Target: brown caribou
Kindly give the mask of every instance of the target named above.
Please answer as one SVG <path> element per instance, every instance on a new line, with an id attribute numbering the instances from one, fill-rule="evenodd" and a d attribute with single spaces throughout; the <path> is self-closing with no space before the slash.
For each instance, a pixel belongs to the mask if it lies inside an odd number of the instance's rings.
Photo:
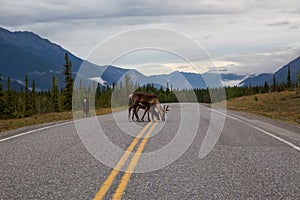
<path id="1" fill-rule="evenodd" d="M 152 121 L 150 119 L 149 113 L 151 112 L 152 118 L 153 121 L 153 115 L 159 120 L 160 120 L 159 116 L 155 109 L 151 109 L 151 106 L 149 110 L 148 107 L 146 105 L 140 104 L 139 105 L 133 108 L 132 117 L 132 121 L 134 121 L 134 116 L 138 115 L 139 110 L 141 109 L 145 110 L 144 114 L 144 116 L 146 112 L 148 115 L 148 121 Z M 130 109 L 129 111 L 129 118 L 130 116 Z M 138 117 L 137 120 L 139 121 Z M 146 110 L 147 108 L 148 110 L 148 111 Z M 143 120 L 144 119 L 140 120 L 143 121 Z"/>
<path id="2" fill-rule="evenodd" d="M 161 104 L 160 104 L 159 100 L 156 95 L 142 93 L 136 92 L 128 96 L 132 99 L 133 103 L 130 107 L 129 105 L 129 111 L 128 118 L 130 118 L 130 113 L 133 108 L 134 110 L 134 112 L 133 112 L 139 122 L 140 121 L 144 121 L 144 117 L 146 113 L 150 111 L 152 116 L 152 121 L 154 118 L 154 112 L 156 108 L 157 110 L 159 115 L 163 122 L 164 120 L 165 122 L 165 114 L 168 110 L 169 112 L 168 108 L 169 106 L 162 108 Z M 137 112 L 141 107 L 145 108 L 145 111 L 143 115 L 141 120 L 140 119 L 138 116 Z M 148 114 L 148 119 L 150 122 L 149 116 Z"/>

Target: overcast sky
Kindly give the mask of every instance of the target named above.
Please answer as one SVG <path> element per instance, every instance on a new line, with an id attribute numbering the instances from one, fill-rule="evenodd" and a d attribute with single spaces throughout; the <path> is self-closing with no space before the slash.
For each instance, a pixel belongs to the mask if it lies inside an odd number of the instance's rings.
<path id="1" fill-rule="evenodd" d="M 144 72 L 149 74 L 157 72 L 164 73 L 170 70 L 196 71 L 183 58 L 190 60 L 197 66 L 200 72 L 217 69 L 227 73 L 250 74 L 255 74 L 275 71 L 283 65 L 300 55 L 300 5 L 298 0 L 262 0 L 166 0 L 162 1 L 154 0 L 89 0 L 71 0 L 67 1 L 51 0 L 46 1 L 36 0 L 26 0 L 14 1 L 0 0 L 0 26 L 12 31 L 21 30 L 32 31 L 49 40 L 56 43 L 69 50 L 81 58 L 90 60 L 101 65 L 108 64 L 105 58 L 122 57 L 113 63 L 120 67 L 133 68 L 144 66 Z M 194 47 L 189 40 L 195 41 L 206 50 L 213 61 L 213 65 L 209 60 L 203 49 Z M 162 50 L 141 47 L 152 47 L 159 43 L 164 44 Z M 150 31 L 131 31 L 147 27 L 156 27 Z M 117 35 L 125 31 L 129 31 L 122 35 Z M 133 51 L 135 48 L 141 48 L 139 51 Z M 140 45 L 132 46 L 133 42 Z M 163 28 L 162 32 L 156 28 Z M 124 52 L 131 52 L 124 56 Z M 168 41 L 169 46 L 164 43 Z"/>

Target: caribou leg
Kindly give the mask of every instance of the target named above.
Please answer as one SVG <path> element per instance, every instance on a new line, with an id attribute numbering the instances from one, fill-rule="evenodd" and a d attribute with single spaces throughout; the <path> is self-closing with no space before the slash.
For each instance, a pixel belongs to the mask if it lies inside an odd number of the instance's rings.
<path id="1" fill-rule="evenodd" d="M 141 107 L 139 105 L 137 106 L 133 109 L 132 118 L 133 122 L 134 120 L 134 116 L 138 116 L 138 113 Z M 137 119 L 139 119 L 138 117 Z"/>
<path id="2" fill-rule="evenodd" d="M 139 105 L 136 101 L 135 103 L 130 106 L 129 105 L 128 112 L 129 110 L 128 117 L 129 121 L 130 119 L 130 114 L 132 109 L 134 109 L 133 113 L 135 114 L 139 122 L 139 120 L 140 120 L 138 116 L 135 111 L 135 108 Z"/>
<path id="3" fill-rule="evenodd" d="M 149 114 L 150 115 L 149 111 L 150 111 L 149 109 L 148 114 L 148 121 L 151 122 L 150 118 Z"/>
<path id="4" fill-rule="evenodd" d="M 132 117 L 131 116 L 132 120 L 133 121 L 134 121 L 134 117 L 136 110 L 136 106 L 133 110 Z"/>
<path id="5" fill-rule="evenodd" d="M 144 122 L 144 118 L 146 114 L 148 112 L 148 114 L 149 114 L 149 108 L 147 107 L 145 108 L 145 111 L 142 117 L 142 122 Z M 149 115 L 148 116 L 149 117 Z M 149 118 L 148 118 L 149 119 Z"/>

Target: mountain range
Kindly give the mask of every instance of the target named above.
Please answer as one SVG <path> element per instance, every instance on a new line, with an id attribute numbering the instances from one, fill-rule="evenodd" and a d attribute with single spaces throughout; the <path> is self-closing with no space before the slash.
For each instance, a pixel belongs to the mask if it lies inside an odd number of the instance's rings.
<path id="1" fill-rule="evenodd" d="M 25 31 L 20 31 L 12 32 L 0 27 L 0 72 L 3 78 L 4 85 L 7 77 L 11 77 L 12 87 L 17 90 L 24 87 L 24 83 L 25 75 L 27 75 L 30 83 L 34 79 L 38 90 L 47 90 L 51 88 L 52 80 L 53 76 L 57 77 L 59 86 L 61 89 L 64 85 L 63 67 L 65 54 L 67 52 L 72 63 L 72 72 L 75 77 L 80 67 L 83 62 L 88 64 L 88 69 L 82 75 L 86 78 L 96 81 L 105 86 L 121 81 L 125 74 L 129 75 L 133 83 L 137 82 L 140 86 L 147 83 L 151 83 L 165 87 L 167 83 L 174 88 L 182 89 L 191 88 L 195 88 L 218 87 L 224 85 L 229 85 L 233 83 L 243 86 L 250 85 L 262 85 L 265 81 L 269 82 L 273 80 L 273 74 L 263 74 L 256 76 L 251 76 L 247 77 L 243 75 L 231 74 L 221 74 L 222 79 L 219 79 L 220 75 L 212 72 L 208 72 L 201 74 L 182 72 L 176 71 L 169 74 L 146 76 L 138 71 L 111 66 L 100 66 L 84 61 L 67 50 L 58 45 L 31 32 Z M 277 82 L 282 82 L 286 81 L 287 67 L 289 64 L 291 68 L 292 80 L 296 80 L 296 74 L 300 69 L 300 56 L 281 68 L 275 74 Z"/>
<path id="2" fill-rule="evenodd" d="M 288 68 L 290 66 L 291 79 L 293 83 L 297 82 L 297 77 L 300 72 L 300 55 L 299 57 L 291 61 L 285 65 L 280 68 L 279 70 L 272 74 L 273 73 L 265 73 L 254 76 L 254 75 L 247 78 L 240 83 L 240 86 L 249 86 L 264 85 L 266 81 L 269 85 L 271 85 L 273 84 L 273 79 L 275 76 L 275 79 L 278 84 L 283 83 L 285 83 L 287 80 Z"/>

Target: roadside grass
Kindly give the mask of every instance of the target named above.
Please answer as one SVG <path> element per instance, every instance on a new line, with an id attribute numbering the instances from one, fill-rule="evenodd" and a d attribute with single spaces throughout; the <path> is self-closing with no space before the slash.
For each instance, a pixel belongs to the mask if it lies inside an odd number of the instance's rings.
<path id="1" fill-rule="evenodd" d="M 230 100 L 227 101 L 227 108 L 229 109 L 251 113 L 265 116 L 270 118 L 287 122 L 295 124 L 300 125 L 300 90 L 296 91 L 289 91 L 277 92 L 265 94 L 257 94 L 255 95 L 242 97 Z"/>
<path id="2" fill-rule="evenodd" d="M 37 125 L 39 124 L 46 123 L 63 120 L 67 120 L 72 118 L 72 113 L 70 112 L 58 112 L 60 113 L 56 113 L 38 114 L 30 117 L 22 118 L 10 119 L 0 120 L 0 132 L 11 130 L 27 126 Z"/>
<path id="3" fill-rule="evenodd" d="M 11 130 L 28 126 L 37 125 L 45 123 L 67 120 L 73 119 L 73 115 L 72 112 L 59 112 L 57 113 L 38 114 L 30 117 L 23 118 L 11 119 L 0 120 L 0 132 Z M 102 108 L 96 110 L 96 115 L 101 115 L 108 114 L 112 112 L 112 108 Z M 128 107 L 120 107 L 118 108 L 113 108 L 113 112 L 122 111 L 120 110 L 124 110 Z M 74 114 L 76 118 L 82 117 L 82 111 L 81 111 Z M 91 112 L 91 116 L 95 116 L 95 114 Z"/>

